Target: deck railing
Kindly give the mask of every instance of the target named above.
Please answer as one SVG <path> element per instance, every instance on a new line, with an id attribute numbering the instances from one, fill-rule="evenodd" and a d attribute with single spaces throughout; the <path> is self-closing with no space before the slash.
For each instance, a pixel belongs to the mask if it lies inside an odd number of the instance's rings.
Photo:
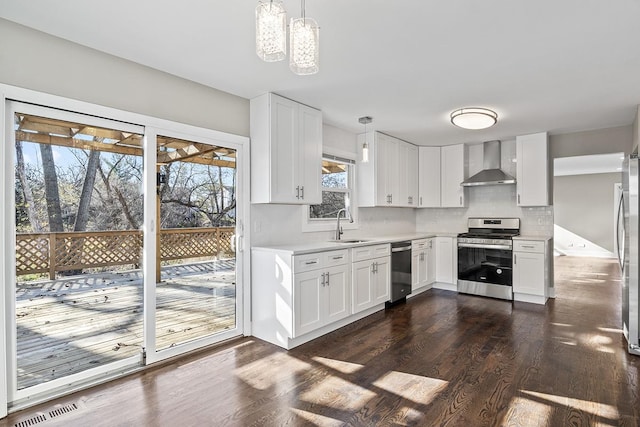
<path id="1" fill-rule="evenodd" d="M 16 272 L 18 276 L 29 274 L 48 273 L 51 280 L 55 279 L 56 272 L 60 272 L 110 266 L 128 265 L 139 266 L 142 258 L 142 232 L 137 230 L 117 231 L 40 233 L 19 234 L 16 237 Z M 235 233 L 235 227 L 218 227 L 214 228 L 196 228 L 164 229 L 160 231 L 160 248 L 159 261 L 163 261 L 223 255 L 233 253 L 233 237 Z"/>

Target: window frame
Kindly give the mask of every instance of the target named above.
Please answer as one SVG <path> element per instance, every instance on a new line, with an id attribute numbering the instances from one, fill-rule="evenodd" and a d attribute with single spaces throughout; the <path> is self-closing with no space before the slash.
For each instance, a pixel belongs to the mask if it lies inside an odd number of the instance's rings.
<path id="1" fill-rule="evenodd" d="M 356 161 L 355 154 L 346 155 L 342 153 L 335 155 L 328 150 L 324 150 L 322 156 L 322 160 L 338 161 L 347 164 L 347 189 L 321 186 L 321 191 L 342 192 L 348 194 L 350 205 L 349 209 L 353 222 L 345 221 L 341 221 L 341 227 L 345 230 L 359 229 L 358 216 L 358 210 L 356 202 L 357 197 L 356 174 Z M 336 224 L 336 218 L 310 218 L 310 205 L 303 205 L 301 210 L 302 218 L 302 232 L 311 232 L 335 230 Z"/>

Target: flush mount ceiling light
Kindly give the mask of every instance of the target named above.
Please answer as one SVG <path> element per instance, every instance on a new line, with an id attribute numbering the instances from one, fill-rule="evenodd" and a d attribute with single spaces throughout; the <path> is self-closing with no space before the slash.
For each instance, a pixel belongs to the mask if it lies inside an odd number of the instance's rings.
<path id="1" fill-rule="evenodd" d="M 281 0 L 260 0 L 255 12 L 256 18 L 256 54 L 263 60 L 267 62 L 273 62 L 283 60 L 286 55 L 286 12 Z"/>
<path id="2" fill-rule="evenodd" d="M 452 123 L 457 126 L 466 129 L 476 130 L 488 128 L 496 124 L 498 116 L 496 112 L 485 108 L 477 107 L 468 107 L 453 111 L 450 116 Z"/>
<path id="3" fill-rule="evenodd" d="M 295 74 L 302 75 L 310 75 L 319 72 L 319 28 L 316 21 L 305 16 L 305 0 L 301 0 L 301 18 L 292 18 L 290 25 L 290 68 Z"/>

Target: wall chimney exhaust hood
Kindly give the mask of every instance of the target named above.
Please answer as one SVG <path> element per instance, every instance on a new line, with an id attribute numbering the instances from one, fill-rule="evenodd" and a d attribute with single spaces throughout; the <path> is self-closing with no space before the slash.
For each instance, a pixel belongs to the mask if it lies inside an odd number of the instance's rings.
<path id="1" fill-rule="evenodd" d="M 494 185 L 515 184 L 516 182 L 515 178 L 501 170 L 501 143 L 498 139 L 493 141 L 488 141 L 483 143 L 483 170 L 474 175 L 461 183 L 462 186 L 479 186 Z"/>

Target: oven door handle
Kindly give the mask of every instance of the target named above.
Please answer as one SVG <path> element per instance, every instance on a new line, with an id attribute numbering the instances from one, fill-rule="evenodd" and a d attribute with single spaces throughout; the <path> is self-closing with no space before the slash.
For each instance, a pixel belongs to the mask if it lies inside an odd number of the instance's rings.
<path id="1" fill-rule="evenodd" d="M 489 245 L 485 244 L 465 243 L 458 243 L 458 247 L 461 248 L 472 248 L 489 249 L 508 250 L 512 250 L 512 246 L 510 245 Z"/>

